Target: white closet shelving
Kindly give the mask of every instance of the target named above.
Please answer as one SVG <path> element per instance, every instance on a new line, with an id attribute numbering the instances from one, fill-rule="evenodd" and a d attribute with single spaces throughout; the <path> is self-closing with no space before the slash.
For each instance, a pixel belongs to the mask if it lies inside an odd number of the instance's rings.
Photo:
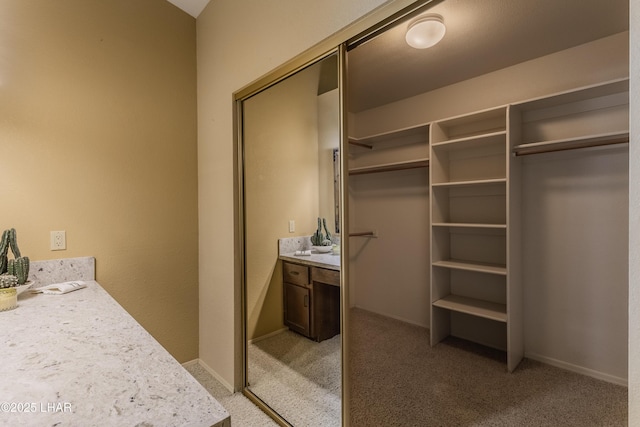
<path id="1" fill-rule="evenodd" d="M 514 370 L 523 355 L 521 316 L 516 312 L 521 309 L 517 301 L 511 302 L 511 295 L 518 295 L 519 280 L 511 272 L 509 262 L 515 258 L 509 255 L 510 246 L 509 195 L 511 172 L 508 132 L 508 107 L 502 107 L 440 121 L 432 123 L 430 136 L 431 236 L 431 341 L 433 346 L 449 335 L 454 335 L 507 351 L 509 371 Z"/>
<path id="2" fill-rule="evenodd" d="M 512 106 L 511 118 L 514 129 L 513 135 L 514 143 L 513 152 L 517 155 L 521 155 L 623 143 L 629 141 L 629 79 L 620 79 L 515 104 Z"/>
<path id="3" fill-rule="evenodd" d="M 350 138 L 350 175 L 429 167 L 430 281 L 430 324 L 431 344 L 435 345 L 450 334 L 506 351 L 507 370 L 513 371 L 522 359 L 524 352 L 523 325 L 523 298 L 521 274 L 521 190 L 519 156 L 554 151 L 624 143 L 629 141 L 629 79 L 619 79 L 613 81 L 456 117 L 359 139 Z"/>
<path id="4" fill-rule="evenodd" d="M 523 355 L 523 327 L 520 241 L 520 208 L 521 186 L 517 156 L 555 151 L 623 143 L 629 139 L 628 92 L 628 79 L 620 79 L 498 108 L 432 123 L 430 132 L 431 244 L 431 340 L 433 346 L 450 334 L 506 350 L 508 371 L 515 369 Z"/>
<path id="5" fill-rule="evenodd" d="M 350 150 L 349 174 L 353 175 L 429 167 L 428 150 L 429 125 L 420 125 L 411 127 L 361 138 L 349 138 Z"/>

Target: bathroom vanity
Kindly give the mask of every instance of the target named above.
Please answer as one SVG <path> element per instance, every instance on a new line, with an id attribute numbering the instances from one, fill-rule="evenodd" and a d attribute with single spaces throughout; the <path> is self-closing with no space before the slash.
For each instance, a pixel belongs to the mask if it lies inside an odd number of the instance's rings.
<path id="1" fill-rule="evenodd" d="M 296 256 L 292 254 L 279 255 L 283 265 L 283 290 L 284 324 L 292 330 L 318 342 L 328 339 L 340 333 L 340 256 L 333 254 L 313 254 L 306 256 Z"/>
<path id="2" fill-rule="evenodd" d="M 340 333 L 340 275 L 339 271 L 289 262 L 283 262 L 284 323 L 292 330 L 319 342 L 332 337 Z"/>

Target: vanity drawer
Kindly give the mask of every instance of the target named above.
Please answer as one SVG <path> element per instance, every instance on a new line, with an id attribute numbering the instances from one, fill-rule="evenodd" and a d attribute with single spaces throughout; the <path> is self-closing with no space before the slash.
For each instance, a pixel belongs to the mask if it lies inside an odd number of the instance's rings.
<path id="1" fill-rule="evenodd" d="M 322 268 L 312 267 L 311 278 L 312 276 L 312 281 L 317 282 L 323 283 L 331 285 L 340 286 L 340 272 L 338 271 L 326 269 Z"/>
<path id="2" fill-rule="evenodd" d="M 307 286 L 310 284 L 308 267 L 301 265 L 283 262 L 283 278 L 285 282 L 286 282 L 303 286 Z"/>

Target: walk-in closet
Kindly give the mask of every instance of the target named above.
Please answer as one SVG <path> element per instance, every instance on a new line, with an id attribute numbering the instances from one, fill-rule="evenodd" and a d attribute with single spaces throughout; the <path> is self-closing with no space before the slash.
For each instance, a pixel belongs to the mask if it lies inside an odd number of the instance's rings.
<path id="1" fill-rule="evenodd" d="M 629 1 L 586 0 L 419 0 L 382 13 L 380 19 L 360 22 L 236 93 L 238 174 L 242 285 L 243 393 L 282 425 L 460 425 L 487 426 L 500 425 L 625 426 L 628 420 L 629 192 Z"/>
<path id="2" fill-rule="evenodd" d="M 628 219 L 629 63 L 628 1 L 568 1 L 444 0 L 427 5 L 393 24 L 353 41 L 347 51 L 348 113 L 349 295 L 350 409 L 352 425 L 431 418 L 433 425 L 518 425 L 523 420 L 540 420 L 540 412 L 563 425 L 624 425 L 626 406 L 628 322 Z M 440 42 L 422 50 L 407 45 L 407 32 L 412 26 L 431 20 L 445 25 Z M 576 390 L 589 390 L 594 394 L 578 396 Z"/>

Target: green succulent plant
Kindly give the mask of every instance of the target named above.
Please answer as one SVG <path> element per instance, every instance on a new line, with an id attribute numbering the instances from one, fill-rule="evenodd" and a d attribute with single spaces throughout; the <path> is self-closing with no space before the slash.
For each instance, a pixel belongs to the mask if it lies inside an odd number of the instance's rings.
<path id="1" fill-rule="evenodd" d="M 332 243 L 332 236 L 327 227 L 327 223 L 325 218 L 322 219 L 324 229 L 326 234 L 325 238 L 325 242 L 329 241 L 328 242 L 328 244 L 326 243 L 323 244 L 326 246 L 331 245 Z"/>
<path id="2" fill-rule="evenodd" d="M 15 275 L 11 275 L 6 273 L 0 275 L 0 289 L 3 288 L 7 288 L 14 287 L 18 285 L 18 279 Z"/>
<path id="3" fill-rule="evenodd" d="M 9 230 L 5 230 L 2 235 L 0 242 L 0 274 L 4 274 L 7 270 L 8 260 L 8 255 L 7 257 L 9 246 Z"/>
<path id="4" fill-rule="evenodd" d="M 7 274 L 12 275 L 17 276 L 19 285 L 25 284 L 28 278 L 29 268 L 29 257 L 21 257 L 17 258 L 8 260 L 7 267 Z"/>
<path id="5" fill-rule="evenodd" d="M 321 218 L 318 218 L 318 226 L 316 232 L 310 237 L 311 241 L 314 246 L 322 246 L 325 239 L 324 235 L 322 232 L 322 222 Z"/>
<path id="6" fill-rule="evenodd" d="M 17 284 L 21 285 L 27 282 L 29 272 L 30 262 L 29 257 L 22 257 L 17 242 L 17 234 L 15 229 L 12 228 L 3 232 L 0 242 L 0 275 L 8 274 L 10 276 L 17 278 Z M 8 259 L 8 253 L 9 247 L 14 255 L 14 259 Z"/>
<path id="7" fill-rule="evenodd" d="M 316 231 L 311 237 L 311 243 L 315 246 L 332 246 L 331 235 L 327 228 L 326 223 L 326 219 L 318 217 L 318 226 Z M 326 235 L 322 233 L 323 227 L 326 233 Z"/>

